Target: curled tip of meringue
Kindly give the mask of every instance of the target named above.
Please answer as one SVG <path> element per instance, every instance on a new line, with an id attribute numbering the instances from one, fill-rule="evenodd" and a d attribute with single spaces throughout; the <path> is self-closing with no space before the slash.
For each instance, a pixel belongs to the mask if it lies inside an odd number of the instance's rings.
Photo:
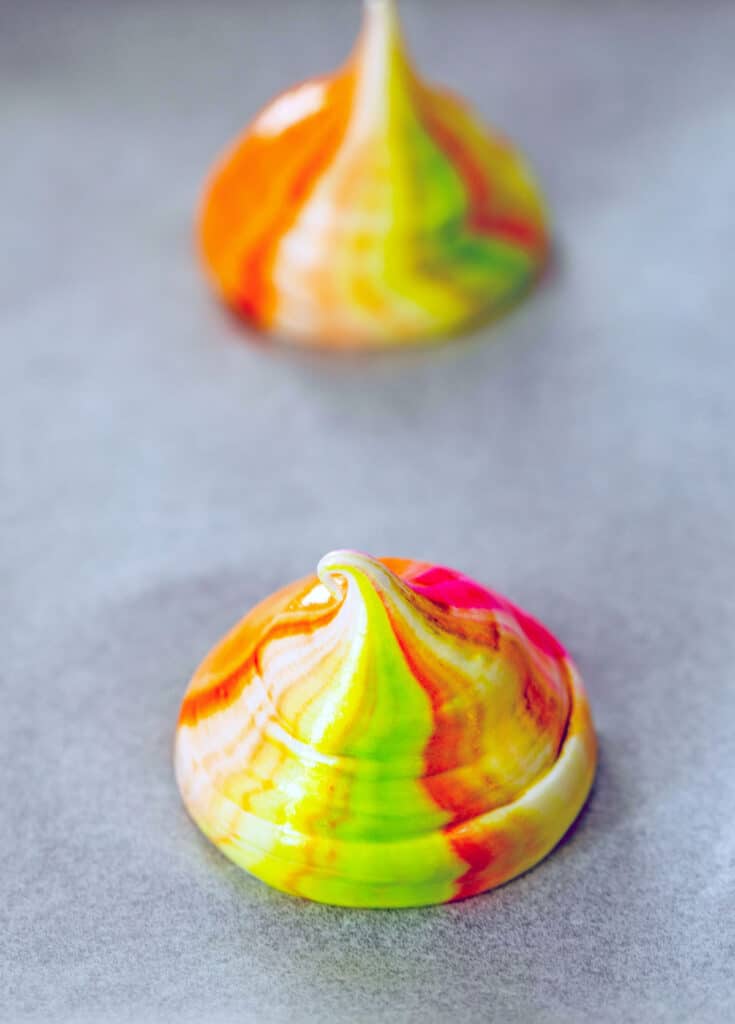
<path id="1" fill-rule="evenodd" d="M 336 549 L 321 557 L 317 567 L 317 573 L 323 581 L 323 574 L 334 572 L 355 570 L 365 572 L 369 574 L 386 572 L 385 566 L 378 560 L 368 555 L 352 549 Z"/>
<path id="2" fill-rule="evenodd" d="M 340 599 L 343 595 L 342 589 L 334 574 L 353 566 L 354 559 L 359 557 L 358 553 L 347 549 L 338 549 L 324 555 L 320 560 L 317 566 L 317 575 L 320 581 L 327 589 L 333 597 Z"/>
<path id="3" fill-rule="evenodd" d="M 400 586 L 400 582 L 393 572 L 381 561 L 366 554 L 350 549 L 337 549 L 325 555 L 318 563 L 317 574 L 322 583 L 335 598 L 344 596 L 339 584 L 335 578 L 335 574 L 354 578 L 358 576 L 365 578 L 375 587 L 380 590 L 393 586 Z"/>

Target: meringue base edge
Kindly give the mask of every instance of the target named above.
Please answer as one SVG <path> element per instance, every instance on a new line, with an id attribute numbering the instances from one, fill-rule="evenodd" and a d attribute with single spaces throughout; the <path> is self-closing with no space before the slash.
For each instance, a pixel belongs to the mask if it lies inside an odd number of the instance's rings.
<path id="1" fill-rule="evenodd" d="M 513 800 L 462 820 L 444 822 L 424 834 L 395 837 L 362 835 L 344 838 L 330 833 L 328 825 L 319 837 L 302 831 L 285 813 L 281 820 L 269 820 L 256 798 L 239 801 L 207 772 L 207 758 L 216 763 L 223 752 L 216 746 L 225 740 L 233 751 L 244 732 L 242 719 L 215 731 L 215 747 L 197 745 L 197 721 L 188 721 L 185 701 L 176 735 L 175 764 L 177 781 L 187 810 L 200 829 L 227 857 L 249 873 L 278 890 L 318 902 L 347 907 L 378 908 L 419 907 L 462 899 L 497 887 L 527 871 L 547 856 L 566 834 L 584 806 L 594 779 L 597 747 L 589 706 L 579 673 L 565 651 L 556 661 L 569 696 L 569 713 L 561 744 L 553 763 Z M 257 664 L 258 637 L 268 634 L 272 621 L 291 620 L 300 601 L 325 581 L 323 568 L 319 575 L 290 585 L 257 606 L 214 650 L 194 677 L 188 694 L 221 691 L 242 669 L 243 636 L 252 632 L 250 646 Z M 537 622 L 500 597 L 505 607 L 494 613 L 496 619 L 507 619 L 507 608 L 517 613 L 529 629 L 553 640 Z M 436 567 L 399 560 L 366 561 L 415 573 L 415 566 L 434 573 Z M 357 590 L 379 590 L 370 579 L 359 579 Z M 351 579 L 339 598 L 329 595 L 344 606 Z M 301 739 L 294 738 L 297 756 L 304 756 Z M 265 789 L 279 780 L 260 779 Z M 467 580 L 459 574 L 452 574 L 453 582 Z"/>
<path id="2" fill-rule="evenodd" d="M 286 877 L 297 866 L 295 862 L 267 855 L 268 848 L 280 844 L 279 828 L 254 819 L 252 840 L 224 845 L 217 840 L 230 810 L 224 797 L 216 814 L 212 816 L 211 807 L 190 797 L 187 806 L 192 818 L 204 834 L 234 863 L 266 884 L 288 894 L 335 906 L 379 909 L 420 907 L 451 902 L 456 899 L 455 888 L 456 878 L 446 878 L 446 840 L 444 836 L 434 836 L 397 844 L 376 844 L 375 856 L 391 865 L 392 881 L 347 880 L 326 874 L 303 880 L 296 888 Z M 511 865 L 497 868 L 492 881 L 478 883 L 477 892 L 462 892 L 462 900 L 502 885 L 533 868 L 554 849 L 574 823 L 585 804 L 594 778 L 594 761 L 585 747 L 590 744 L 589 715 L 586 704 L 580 701 L 576 709 L 575 720 L 559 761 L 549 773 L 513 805 L 488 814 L 464 827 L 462 831 L 464 840 L 480 846 L 491 833 L 503 838 Z M 531 847 L 525 842 L 524 828 L 532 818 L 540 831 L 540 840 Z M 186 771 L 177 757 L 177 780 L 183 794 L 187 791 Z M 365 844 L 355 847 L 355 860 L 365 860 Z M 427 877 L 418 882 L 413 879 L 418 863 Z"/>

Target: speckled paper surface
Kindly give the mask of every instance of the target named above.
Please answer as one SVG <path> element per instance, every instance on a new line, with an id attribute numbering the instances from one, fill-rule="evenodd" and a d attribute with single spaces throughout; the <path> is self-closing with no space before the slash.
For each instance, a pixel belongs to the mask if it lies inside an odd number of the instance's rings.
<path id="1" fill-rule="evenodd" d="M 535 164 L 555 212 L 559 259 L 543 290 L 501 324 L 441 351 L 341 361 L 255 344 L 212 301 L 191 255 L 191 217 L 210 158 L 282 84 L 330 67 L 346 53 L 356 24 L 356 4 L 331 2 L 5 2 L 0 5 L 1 218 L 6 258 L 0 280 L 0 539 L 3 714 L 0 718 L 0 1020 L 282 1022 L 727 1022 L 734 1019 L 735 751 L 735 435 L 732 241 L 735 234 L 735 6 L 722 3 L 405 3 L 413 47 L 424 65 L 472 97 L 485 115 L 510 130 Z M 296 902 L 249 879 L 204 842 L 180 806 L 170 764 L 173 725 L 189 674 L 213 642 L 258 598 L 311 568 L 324 551 L 342 545 L 448 563 L 509 594 L 565 638 L 585 676 L 602 742 L 598 782 L 578 828 L 551 859 L 502 890 L 454 907 L 408 912 L 350 912 Z"/>

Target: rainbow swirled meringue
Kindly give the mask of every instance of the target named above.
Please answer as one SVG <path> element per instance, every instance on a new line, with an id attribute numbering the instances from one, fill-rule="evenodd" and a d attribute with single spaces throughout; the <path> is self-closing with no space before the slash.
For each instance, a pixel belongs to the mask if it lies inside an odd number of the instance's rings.
<path id="1" fill-rule="evenodd" d="M 524 163 L 507 141 L 487 131 L 463 100 L 422 82 L 406 54 L 393 0 L 365 0 L 365 23 L 358 45 L 345 67 L 334 76 L 311 80 L 285 93 L 266 108 L 215 170 L 207 188 L 200 223 L 201 250 L 208 273 L 220 294 L 232 308 L 262 329 L 297 342 L 337 348 L 397 345 L 455 332 L 505 308 L 526 290 L 546 262 L 549 247 L 543 202 Z"/>
<path id="2" fill-rule="evenodd" d="M 320 902 L 361 907 L 417 906 L 460 899 L 499 885 L 532 867 L 556 845 L 581 811 L 595 775 L 596 742 L 587 700 L 577 671 L 563 648 L 540 624 L 506 600 L 452 570 L 401 559 L 378 560 L 350 551 L 337 551 L 321 560 L 317 576 L 291 584 L 256 607 L 206 659 L 191 683 L 182 706 L 176 736 L 176 772 L 184 802 L 201 829 L 234 862 L 276 888 Z"/>

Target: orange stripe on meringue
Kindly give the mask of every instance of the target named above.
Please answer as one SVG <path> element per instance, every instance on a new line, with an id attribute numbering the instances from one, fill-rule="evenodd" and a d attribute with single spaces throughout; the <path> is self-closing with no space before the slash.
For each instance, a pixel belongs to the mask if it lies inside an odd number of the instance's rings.
<path id="1" fill-rule="evenodd" d="M 303 207 L 339 148 L 348 124 L 355 84 L 355 74 L 349 70 L 325 84 L 325 99 L 319 110 L 292 125 L 275 137 L 252 131 L 215 169 L 207 192 L 200 225 L 200 240 L 205 263 L 225 298 L 262 326 L 268 326 L 273 317 L 276 299 L 272 275 L 273 262 L 281 239 L 297 219 Z"/>

